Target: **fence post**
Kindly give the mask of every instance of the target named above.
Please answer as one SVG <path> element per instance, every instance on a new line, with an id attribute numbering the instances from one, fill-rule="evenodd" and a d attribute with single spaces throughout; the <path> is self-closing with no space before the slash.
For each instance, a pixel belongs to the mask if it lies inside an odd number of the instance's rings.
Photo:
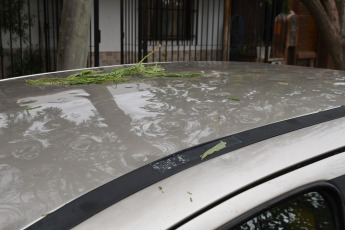
<path id="1" fill-rule="evenodd" d="M 1 77 L 0 79 L 4 79 L 5 78 L 4 73 L 4 57 L 3 50 L 2 35 L 1 30 L 2 32 L 1 24 L 2 26 L 2 16 L 0 16 L 0 59 L 1 73 Z"/>
<path id="2" fill-rule="evenodd" d="M 94 48 L 94 56 L 95 60 L 94 61 L 95 65 L 93 66 L 98 67 L 99 65 L 99 45 L 101 37 L 101 33 L 99 29 L 99 0 L 94 0 Z"/>
<path id="3" fill-rule="evenodd" d="M 270 38 L 271 34 L 272 18 L 272 8 L 273 10 L 272 4 L 274 3 L 270 3 L 266 1 L 265 6 L 266 4 L 265 11 L 265 18 L 264 35 L 265 53 L 264 63 L 268 63 L 268 58 Z"/>
<path id="4" fill-rule="evenodd" d="M 124 34 L 123 21 L 124 23 L 123 16 L 124 18 L 123 9 L 124 11 L 123 6 L 123 0 L 121 0 L 120 3 L 120 18 L 121 16 L 120 22 L 121 26 L 120 24 L 121 30 L 121 64 L 124 64 Z"/>

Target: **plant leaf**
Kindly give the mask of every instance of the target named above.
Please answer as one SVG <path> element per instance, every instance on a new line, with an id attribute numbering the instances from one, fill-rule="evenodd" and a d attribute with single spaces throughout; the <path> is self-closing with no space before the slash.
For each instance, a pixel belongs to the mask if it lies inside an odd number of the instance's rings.
<path id="1" fill-rule="evenodd" d="M 112 72 L 108 73 L 100 73 L 103 71 L 98 71 L 88 70 L 73 74 L 66 78 L 52 78 L 32 80 L 26 80 L 27 84 L 36 86 L 51 85 L 67 85 L 90 84 L 98 84 L 110 82 L 114 82 L 114 83 L 127 81 L 129 79 L 125 78 L 134 75 L 142 75 L 146 77 L 195 77 L 202 76 L 205 74 L 197 73 L 188 73 L 190 72 L 182 73 L 162 73 L 166 70 L 157 64 L 155 65 L 143 65 L 143 61 L 157 51 L 161 46 L 160 44 L 156 49 L 143 58 L 141 61 L 136 64 L 129 67 L 115 68 Z"/>
<path id="2" fill-rule="evenodd" d="M 278 82 L 278 84 L 283 85 L 290 85 L 288 83 L 282 82 Z"/>
<path id="3" fill-rule="evenodd" d="M 227 99 L 235 101 L 240 101 L 240 99 L 229 97 L 227 97 Z"/>
<path id="4" fill-rule="evenodd" d="M 225 148 L 226 146 L 226 142 L 221 141 L 220 143 L 219 143 L 215 146 L 208 150 L 202 155 L 201 160 L 202 160 L 206 157 L 214 153 L 215 152 Z"/>
<path id="5" fill-rule="evenodd" d="M 43 107 L 41 106 L 35 106 L 37 107 L 26 108 L 23 110 L 32 110 L 35 109 Z"/>

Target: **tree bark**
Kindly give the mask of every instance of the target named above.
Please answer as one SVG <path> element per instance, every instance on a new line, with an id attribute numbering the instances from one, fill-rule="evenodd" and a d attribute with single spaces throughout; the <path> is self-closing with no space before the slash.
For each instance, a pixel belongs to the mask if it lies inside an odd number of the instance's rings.
<path id="1" fill-rule="evenodd" d="M 322 2 L 323 4 L 327 14 L 331 21 L 335 26 L 338 32 L 339 32 L 340 28 L 339 17 L 337 8 L 336 4 L 334 0 L 325 0 Z"/>
<path id="2" fill-rule="evenodd" d="M 333 59 L 335 66 L 335 68 L 341 70 L 345 70 L 344 58 L 343 51 L 343 42 L 340 33 L 340 31 L 335 24 L 336 19 L 332 18 L 331 20 L 325 9 L 319 0 L 301 0 L 306 7 L 309 11 L 316 22 L 321 33 L 321 35 L 327 43 L 327 47 L 330 54 Z M 334 15 L 334 7 L 330 7 L 331 10 L 329 12 Z M 326 5 L 330 6 L 329 1 Z M 335 14 L 338 14 L 337 10 Z"/>
<path id="3" fill-rule="evenodd" d="M 61 18 L 61 25 L 60 29 L 57 56 L 57 70 L 63 70 L 81 68 L 85 68 L 87 64 L 88 50 L 89 43 L 91 11 L 92 4 L 92 0 L 64 0 Z"/>
<path id="4" fill-rule="evenodd" d="M 223 35 L 223 55 L 222 60 L 225 61 L 229 61 L 230 59 L 230 33 L 231 15 L 231 0 L 224 0 L 224 16 Z"/>
<path id="5" fill-rule="evenodd" d="M 342 14 L 341 19 L 340 32 L 343 40 L 345 40 L 345 1 L 343 1 L 342 4 Z"/>

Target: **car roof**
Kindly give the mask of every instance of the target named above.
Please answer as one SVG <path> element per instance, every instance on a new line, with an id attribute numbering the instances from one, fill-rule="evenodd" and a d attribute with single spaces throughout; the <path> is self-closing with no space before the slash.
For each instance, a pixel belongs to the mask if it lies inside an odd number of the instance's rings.
<path id="1" fill-rule="evenodd" d="M 269 141 L 261 141 L 219 156 L 196 165 L 153 184 L 140 191 L 118 202 L 101 212 L 88 219 L 75 228 L 76 230 L 101 228 L 106 229 L 111 229 L 115 226 L 120 229 L 175 229 L 179 228 L 186 229 L 216 229 L 229 221 L 239 217 L 262 202 L 271 200 L 277 196 L 277 189 L 281 195 L 295 189 L 322 181 L 330 180 L 345 173 L 343 165 L 345 158 L 345 152 L 343 138 L 345 134 L 345 118 L 334 120 L 270 138 Z M 233 199 L 240 195 L 265 183 L 273 183 L 274 191 L 261 189 L 257 189 L 253 198 L 256 202 L 244 199 L 239 203 L 232 203 Z M 197 217 L 216 208 L 224 202 L 230 203 L 225 210 L 209 215 L 207 219 Z M 290 177 L 290 181 L 283 178 L 279 184 L 273 180 L 295 171 L 301 171 L 298 176 Z M 314 166 L 314 170 L 306 170 L 310 165 Z M 195 223 L 193 228 L 188 225 L 190 221 Z M 336 157 L 335 163 L 331 163 L 334 156 Z"/>
<path id="2" fill-rule="evenodd" d="M 203 72 L 206 76 L 191 78 L 148 78 L 136 77 L 125 83 L 102 85 L 58 86 L 35 87 L 26 84 L 24 79 L 37 79 L 43 77 L 64 77 L 78 71 L 59 72 L 0 81 L 0 143 L 2 147 L 0 171 L 1 194 L 0 201 L 6 214 L 16 213 L 15 218 L 9 220 L 1 226 L 20 228 L 26 226 L 67 203 L 108 182 L 121 177 L 141 167 L 174 153 L 203 143 L 277 122 L 335 108 L 345 104 L 345 74 L 340 71 L 306 68 L 291 66 L 279 66 L 250 63 L 217 62 L 162 63 L 168 72 Z M 113 67 L 98 68 L 109 72 Z"/>

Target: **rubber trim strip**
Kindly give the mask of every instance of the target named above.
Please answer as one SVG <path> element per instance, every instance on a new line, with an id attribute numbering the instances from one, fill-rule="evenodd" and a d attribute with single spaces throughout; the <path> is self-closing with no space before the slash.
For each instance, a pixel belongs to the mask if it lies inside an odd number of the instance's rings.
<path id="1" fill-rule="evenodd" d="M 325 122 L 340 118 L 345 117 L 345 106 L 332 109 L 287 120 L 263 126 L 218 139 L 183 150 L 132 171 L 97 188 L 79 197 L 63 206 L 26 228 L 29 229 L 49 229 L 53 230 L 58 229 L 69 229 L 75 226 L 110 206 L 135 193 L 170 176 L 208 160 L 252 144 L 280 135 Z M 226 147 L 201 160 L 201 155 L 206 151 L 219 143 L 221 141 L 227 143 Z M 182 221 L 178 226 L 186 221 Z"/>

